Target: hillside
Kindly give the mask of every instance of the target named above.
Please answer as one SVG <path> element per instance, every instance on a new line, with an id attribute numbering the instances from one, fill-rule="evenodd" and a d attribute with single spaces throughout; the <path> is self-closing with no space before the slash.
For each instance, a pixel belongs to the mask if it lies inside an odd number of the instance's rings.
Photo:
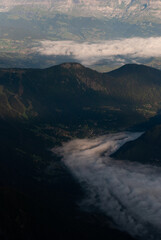
<path id="1" fill-rule="evenodd" d="M 18 117 L 26 119 L 31 118 L 45 118 L 51 117 L 55 114 L 63 115 L 65 112 L 69 113 L 80 112 L 94 112 L 95 108 L 105 113 L 109 111 L 119 114 L 127 112 L 127 114 L 132 112 L 143 117 L 150 117 L 155 115 L 160 108 L 161 104 L 161 71 L 140 65 L 126 65 L 117 70 L 108 73 L 102 74 L 76 63 L 70 63 L 64 64 L 42 70 L 36 69 L 0 69 L 0 95 L 1 99 L 0 112 L 0 117 Z"/>
<path id="2" fill-rule="evenodd" d="M 137 109 L 135 110 L 142 111 L 144 107 L 146 112 L 147 111 L 153 111 L 157 109 L 159 110 L 160 108 L 160 94 L 161 80 L 160 82 L 161 76 L 161 71 L 146 66 L 133 64 L 128 64 L 116 70 L 111 72 L 106 75 L 115 78 L 115 81 L 111 82 L 108 81 L 109 87 L 112 95 L 118 95 L 123 99 L 128 102 L 132 103 L 133 101 L 137 105 Z"/>
<path id="3" fill-rule="evenodd" d="M 127 143 L 114 154 L 113 155 L 114 158 L 118 159 L 129 160 L 135 162 L 139 162 L 145 164 L 150 164 L 156 166 L 161 166 L 161 147 L 160 149 L 161 143 L 161 125 L 158 125 L 149 130 L 145 133 L 138 139 L 133 142 Z"/>

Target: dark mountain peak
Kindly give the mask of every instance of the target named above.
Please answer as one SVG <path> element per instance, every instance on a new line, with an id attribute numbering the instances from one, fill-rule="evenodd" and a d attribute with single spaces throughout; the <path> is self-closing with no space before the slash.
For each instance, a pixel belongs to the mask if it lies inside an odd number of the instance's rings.
<path id="1" fill-rule="evenodd" d="M 79 63 L 75 62 L 66 62 L 64 63 L 52 66 L 43 70 L 46 70 L 44 71 L 49 70 L 54 70 L 58 69 L 56 70 L 62 70 L 60 69 L 64 70 L 62 69 L 67 70 L 77 70 L 79 71 L 81 69 L 86 69 L 86 67 L 85 67 Z"/>
<path id="2" fill-rule="evenodd" d="M 160 78 L 161 71 L 157 69 L 147 66 L 139 64 L 127 64 L 119 68 L 108 73 L 107 74 L 114 77 L 118 77 L 119 75 L 119 77 L 124 76 L 136 74 L 142 77 L 146 77 L 150 75 L 151 76 L 155 74 L 159 75 Z"/>
<path id="3" fill-rule="evenodd" d="M 141 70 L 147 69 L 150 68 L 144 65 L 136 64 L 126 64 L 124 65 L 119 68 L 115 70 L 111 71 L 111 73 L 117 72 L 121 73 L 122 72 L 127 72 L 125 73 L 129 72 L 132 72 L 138 70 L 136 71 Z"/>
<path id="4" fill-rule="evenodd" d="M 86 68 L 84 66 L 79 63 L 76 63 L 72 62 L 70 63 L 64 63 L 60 65 L 62 67 L 66 69 L 76 69 L 74 70 L 79 69 Z"/>
<path id="5" fill-rule="evenodd" d="M 133 71 L 138 70 L 145 70 L 149 69 L 153 70 L 151 69 L 155 70 L 157 70 L 153 68 L 145 65 L 139 64 L 126 64 L 118 69 L 126 71 L 125 70 Z"/>

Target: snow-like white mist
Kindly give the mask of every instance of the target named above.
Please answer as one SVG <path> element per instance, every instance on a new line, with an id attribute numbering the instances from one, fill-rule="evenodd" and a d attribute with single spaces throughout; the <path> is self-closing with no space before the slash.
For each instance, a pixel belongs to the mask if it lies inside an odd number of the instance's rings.
<path id="1" fill-rule="evenodd" d="M 53 149 L 53 151 L 62 156 L 65 164 L 70 170 L 72 174 L 76 177 L 85 189 L 87 193 L 87 197 L 80 204 L 87 209 L 93 209 L 93 207 L 103 212 L 108 216 L 112 218 L 116 227 L 142 239 L 152 239 L 159 240 L 161 236 L 161 168 L 154 167 L 137 163 L 132 163 L 128 161 L 114 160 L 109 156 L 118 149 L 125 143 L 133 140 L 139 137 L 143 133 L 135 133 L 125 132 L 123 133 L 111 134 L 95 138 L 96 139 L 78 139 L 65 143 L 61 147 Z"/>
<path id="2" fill-rule="evenodd" d="M 53 56 L 69 56 L 76 60 L 81 62 L 82 64 L 91 65 L 98 62 L 103 59 L 110 60 L 110 61 L 115 60 L 115 61 L 125 63 L 123 59 L 125 57 L 129 59 L 134 60 L 138 59 L 138 63 L 140 59 L 147 59 L 153 57 L 161 57 L 161 37 L 148 37 L 150 38 L 132 37 L 134 38 L 129 38 L 113 40 L 102 41 L 94 42 L 87 42 L 65 41 L 53 41 L 45 40 L 38 42 L 38 46 L 31 49 L 33 52 L 37 52 L 42 55 Z"/>

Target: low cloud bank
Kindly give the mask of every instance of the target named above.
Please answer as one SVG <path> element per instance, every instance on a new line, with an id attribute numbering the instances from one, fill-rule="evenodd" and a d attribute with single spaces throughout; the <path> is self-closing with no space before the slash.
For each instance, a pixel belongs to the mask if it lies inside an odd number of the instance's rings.
<path id="1" fill-rule="evenodd" d="M 68 56 L 73 57 L 73 59 L 77 60 L 84 64 L 91 65 L 103 59 L 107 59 L 112 60 L 117 57 L 121 62 L 122 57 L 128 57 L 129 59 L 146 58 L 157 57 L 161 57 L 161 37 L 157 37 L 143 38 L 135 37 L 133 38 L 123 39 L 103 41 L 95 42 L 93 43 L 89 42 L 85 42 L 65 41 L 54 41 L 44 40 L 39 42 L 39 46 L 33 48 L 33 51 L 35 51 L 42 55 L 55 56 Z"/>
<path id="2" fill-rule="evenodd" d="M 139 137 L 142 133 L 132 133 L 126 132 L 124 133 L 112 134 L 99 137 L 95 139 L 77 139 L 63 144 L 63 146 L 59 148 L 53 149 L 53 151 L 62 156 L 65 164 L 84 187 L 87 192 L 87 198 L 82 201 L 81 205 L 89 210 L 94 207 L 104 212 L 108 216 L 112 218 L 117 228 L 128 232 L 134 236 L 139 236 L 140 239 L 153 240 L 159 240 L 161 236 L 161 169 L 156 167 L 123 161 L 114 160 L 109 157 L 110 155 L 126 142 L 133 140 Z"/>

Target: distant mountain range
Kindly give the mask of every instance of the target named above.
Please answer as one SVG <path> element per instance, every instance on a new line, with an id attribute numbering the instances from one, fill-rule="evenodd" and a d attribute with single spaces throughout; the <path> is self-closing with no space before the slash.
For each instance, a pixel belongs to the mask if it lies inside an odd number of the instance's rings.
<path id="1" fill-rule="evenodd" d="M 7 0 L 2 0 L 0 4 L 2 11 L 8 10 L 16 6 L 24 5 L 29 6 L 45 7 L 52 11 L 56 11 L 71 14 L 75 14 L 75 12 L 77 16 L 93 16 L 98 17 L 117 18 L 121 18 L 126 20 L 127 18 L 134 19 L 132 18 L 139 19 L 142 21 L 148 19 L 161 21 L 161 2 L 157 0 L 135 0 L 137 1 L 129 0 L 107 0 L 109 1 L 103 0 L 27 0 L 29 1 L 23 0 L 13 0 L 15 1 Z"/>
<path id="2" fill-rule="evenodd" d="M 149 40 L 149 45 L 155 37 L 161 37 L 161 31 L 160 25 L 161 21 L 161 5 L 160 1 L 102 1 L 88 1 L 69 1 L 65 0 L 53 1 L 22 1 L 18 0 L 12 1 L 0 1 L 0 47 L 1 57 L 0 66 L 9 67 L 17 66 L 20 67 L 29 67 L 33 65 L 39 68 L 44 64 L 44 67 L 72 60 L 73 51 L 71 51 L 71 59 L 67 58 L 66 54 L 62 56 L 53 52 L 57 59 L 53 60 L 49 57 L 44 56 L 31 55 L 30 53 L 35 43 L 40 46 L 42 40 L 59 41 L 74 41 L 77 45 L 84 42 L 87 44 L 93 43 L 95 44 L 110 40 L 125 40 L 131 38 L 141 38 Z M 125 50 L 123 59 L 120 53 L 112 55 L 112 58 L 108 57 L 102 57 L 101 50 L 98 65 L 103 68 L 107 65 L 111 65 L 111 69 L 126 63 L 138 63 L 147 64 L 159 68 L 161 64 L 159 50 L 154 50 L 148 59 L 138 60 L 137 55 L 135 59 L 129 53 L 127 56 Z M 152 46 L 156 46 L 159 49 L 160 44 L 152 43 Z M 138 45 L 136 40 L 132 48 Z M 144 47 L 140 49 L 144 53 Z M 89 66 L 87 58 L 86 65 Z M 79 58 L 75 61 L 81 61 Z M 113 44 L 109 43 L 110 47 Z"/>

